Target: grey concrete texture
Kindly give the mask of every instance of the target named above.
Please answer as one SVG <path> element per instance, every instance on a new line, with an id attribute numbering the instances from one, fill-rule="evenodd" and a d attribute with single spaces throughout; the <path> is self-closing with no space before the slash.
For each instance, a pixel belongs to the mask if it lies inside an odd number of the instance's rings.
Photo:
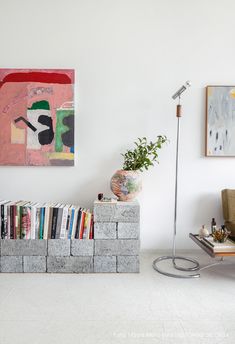
<path id="1" fill-rule="evenodd" d="M 140 207 L 138 202 L 137 201 L 129 202 L 122 202 L 108 203 L 96 201 L 94 203 L 94 222 L 133 222 L 131 223 L 137 222 L 138 224 L 140 217 Z"/>
<path id="2" fill-rule="evenodd" d="M 48 256 L 70 256 L 70 240 L 60 239 L 49 239 L 48 242 Z"/>
<path id="3" fill-rule="evenodd" d="M 117 272 L 117 269 L 116 256 L 94 256 L 94 272 L 97 273 L 113 273 Z"/>
<path id="4" fill-rule="evenodd" d="M 74 256 L 93 256 L 94 254 L 94 240 L 89 239 L 89 240 L 84 239 L 80 240 L 74 239 L 76 240 L 71 240 L 71 255 Z"/>
<path id="5" fill-rule="evenodd" d="M 4 240 L 0 240 L 1 249 L 1 256 L 46 256 L 47 254 L 47 240 L 32 239 L 26 240 L 22 239 L 20 240 L 8 239 Z"/>
<path id="6" fill-rule="evenodd" d="M 93 257 L 75 257 L 69 256 L 71 257 L 47 257 L 47 272 L 56 273 L 88 273 L 93 272 Z"/>
<path id="7" fill-rule="evenodd" d="M 118 256 L 117 259 L 117 272 L 122 273 L 138 273 L 139 271 L 139 256 Z"/>
<path id="8" fill-rule="evenodd" d="M 44 256 L 24 256 L 23 259 L 23 271 L 26 273 L 45 273 L 46 271 L 46 257 Z"/>
<path id="9" fill-rule="evenodd" d="M 140 241 L 131 239 L 129 240 L 115 239 L 117 240 L 95 240 L 95 255 L 105 256 L 109 256 L 116 255 L 114 256 L 123 255 L 138 255 L 139 253 L 140 245 Z"/>
<path id="10" fill-rule="evenodd" d="M 23 272 L 23 257 L 21 256 L 2 256 L 0 260 L 1 266 L 1 272 L 4 273 L 19 273 Z"/>
<path id="11" fill-rule="evenodd" d="M 119 222 L 117 225 L 117 230 L 118 238 L 121 239 L 138 239 L 139 237 L 140 227 L 139 223 L 127 223 Z"/>
<path id="12" fill-rule="evenodd" d="M 115 222 L 95 222 L 94 225 L 94 239 L 116 239 L 117 237 L 117 223 Z"/>

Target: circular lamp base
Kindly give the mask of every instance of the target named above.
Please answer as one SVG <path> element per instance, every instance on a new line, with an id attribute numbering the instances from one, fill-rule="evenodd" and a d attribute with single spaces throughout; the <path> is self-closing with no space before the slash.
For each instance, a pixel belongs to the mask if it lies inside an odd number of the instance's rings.
<path id="1" fill-rule="evenodd" d="M 200 269 L 199 263 L 195 260 L 190 258 L 186 258 L 181 256 L 163 256 L 159 257 L 153 261 L 153 268 L 158 272 L 164 275 L 169 277 L 180 278 L 196 278 L 200 277 L 200 274 L 198 273 L 185 275 L 175 274 L 165 271 L 159 268 L 157 265 L 159 262 L 167 260 L 172 260 L 173 266 L 175 269 L 186 272 L 196 271 Z M 178 266 L 175 261 L 177 260 L 181 260 L 190 262 L 194 264 L 194 266 L 186 268 Z"/>

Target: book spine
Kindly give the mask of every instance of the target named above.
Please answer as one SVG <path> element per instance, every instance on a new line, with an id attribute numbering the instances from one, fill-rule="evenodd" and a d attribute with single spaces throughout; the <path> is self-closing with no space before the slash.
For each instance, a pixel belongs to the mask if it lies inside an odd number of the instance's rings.
<path id="1" fill-rule="evenodd" d="M 75 235 L 75 239 L 79 239 L 79 231 L 81 220 L 81 212 L 82 214 L 81 208 L 79 208 L 78 213 L 76 225 Z"/>
<path id="2" fill-rule="evenodd" d="M 31 206 L 31 217 L 30 232 L 30 237 L 31 239 L 35 239 L 35 231 L 36 215 L 36 208 L 33 206 Z"/>
<path id="3" fill-rule="evenodd" d="M 86 239 L 87 238 L 87 234 L 89 229 L 88 230 L 89 220 L 89 213 L 87 212 L 85 212 L 84 227 L 84 229 L 82 239 Z"/>
<path id="4" fill-rule="evenodd" d="M 39 239 L 40 225 L 40 208 L 37 207 L 36 210 L 36 217 L 35 232 L 35 238 L 38 239 Z"/>
<path id="5" fill-rule="evenodd" d="M 85 216 L 85 211 L 82 211 L 81 226 L 80 224 L 79 235 L 79 239 L 83 239 L 84 230 Z"/>
<path id="6" fill-rule="evenodd" d="M 39 235 L 39 239 L 43 239 L 43 233 L 44 225 L 44 221 L 45 215 L 44 217 L 45 213 L 45 208 L 42 207 L 40 211 L 40 220 Z"/>
<path id="7" fill-rule="evenodd" d="M 52 222 L 53 208 L 51 207 L 49 207 L 49 214 L 48 229 L 48 239 L 51 239 Z"/>
<path id="8" fill-rule="evenodd" d="M 66 240 L 68 238 L 69 234 L 70 223 L 71 213 L 71 208 L 68 209 L 68 214 L 66 224 Z"/>
<path id="9" fill-rule="evenodd" d="M 4 207 L 4 227 L 3 238 L 6 239 L 8 235 L 8 224 L 7 220 L 8 222 L 7 213 L 7 204 L 5 204 Z"/>
<path id="10" fill-rule="evenodd" d="M 93 214 L 91 214 L 90 229 L 89 239 L 93 239 L 94 237 L 94 225 Z"/>
<path id="11" fill-rule="evenodd" d="M 60 239 L 65 239 L 66 237 L 66 228 L 68 213 L 68 207 L 64 207 L 63 210 L 62 219 L 61 226 Z"/>
<path id="12" fill-rule="evenodd" d="M 44 222 L 43 237 L 44 239 L 48 239 L 48 229 L 49 215 L 49 211 L 50 209 L 48 205 L 46 208 L 45 206 L 45 217 Z"/>
<path id="13" fill-rule="evenodd" d="M 16 209 L 16 205 L 13 205 L 13 216 L 14 220 L 13 227 L 13 239 L 16 239 L 17 237 L 17 232 L 16 232 L 18 224 L 18 219 Z"/>
<path id="14" fill-rule="evenodd" d="M 5 233 L 4 226 L 4 204 L 2 204 L 1 207 L 1 237 L 3 240 L 4 236 L 4 231 Z"/>
<path id="15" fill-rule="evenodd" d="M 10 229 L 11 223 L 10 210 L 10 206 L 7 206 L 7 239 L 10 239 L 10 231 L 11 227 Z"/>
<path id="16" fill-rule="evenodd" d="M 75 239 L 75 235 L 77 222 L 78 214 L 78 209 L 77 207 L 74 211 L 74 217 L 72 229 L 71 239 Z"/>
<path id="17" fill-rule="evenodd" d="M 52 222 L 51 233 L 51 239 L 55 239 L 56 237 L 56 230 L 57 222 L 58 212 L 58 208 L 53 208 Z"/>
<path id="18" fill-rule="evenodd" d="M 15 222 L 14 209 L 14 205 L 10 205 L 10 239 L 14 239 L 14 232 Z"/>
<path id="19" fill-rule="evenodd" d="M 58 215 L 57 219 L 56 232 L 56 239 L 59 239 L 60 238 L 61 230 L 62 222 L 63 208 L 58 208 Z"/>
<path id="20" fill-rule="evenodd" d="M 21 217 L 22 207 L 18 206 L 15 207 L 16 215 L 16 239 L 20 239 L 21 237 Z"/>
<path id="21" fill-rule="evenodd" d="M 26 239 L 31 239 L 31 207 L 27 206 L 28 207 L 24 207 L 26 208 L 27 216 L 26 234 Z"/>
<path id="22" fill-rule="evenodd" d="M 21 222 L 21 239 L 27 239 L 27 214 L 28 216 L 27 212 L 26 207 L 20 207 L 22 208 L 21 213 L 22 211 Z"/>
<path id="23" fill-rule="evenodd" d="M 74 218 L 74 214 L 75 210 L 76 209 L 72 208 L 71 213 L 71 218 L 70 222 L 69 229 L 68 239 L 71 239 L 72 233 L 73 224 Z"/>

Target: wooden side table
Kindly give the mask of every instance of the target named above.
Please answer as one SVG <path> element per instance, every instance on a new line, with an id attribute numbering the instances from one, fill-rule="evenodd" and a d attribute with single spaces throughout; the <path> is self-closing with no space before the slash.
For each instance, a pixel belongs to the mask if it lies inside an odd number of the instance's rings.
<path id="1" fill-rule="evenodd" d="M 189 236 L 193 241 L 209 255 L 213 258 L 218 257 L 224 257 L 235 256 L 235 248 L 234 251 L 224 252 L 214 252 L 213 247 L 210 247 L 203 242 L 203 241 L 199 239 L 199 236 L 191 233 L 190 232 Z"/>

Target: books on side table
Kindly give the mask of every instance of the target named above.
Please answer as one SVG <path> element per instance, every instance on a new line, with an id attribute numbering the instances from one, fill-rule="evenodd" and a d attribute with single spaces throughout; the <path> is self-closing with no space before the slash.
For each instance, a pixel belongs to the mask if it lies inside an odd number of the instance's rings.
<path id="1" fill-rule="evenodd" d="M 0 200 L 0 230 L 2 239 L 93 239 L 93 215 L 91 211 L 82 207 L 70 204 L 52 203 L 41 203 L 26 201 L 18 201 Z"/>
<path id="2" fill-rule="evenodd" d="M 197 240 L 198 239 L 205 245 L 212 250 L 213 250 L 214 253 L 225 252 L 235 252 L 235 242 L 231 241 L 233 240 L 228 239 L 223 243 L 215 242 L 213 241 L 213 237 L 211 236 L 204 238 L 200 238 L 198 234 L 197 236 Z"/>

